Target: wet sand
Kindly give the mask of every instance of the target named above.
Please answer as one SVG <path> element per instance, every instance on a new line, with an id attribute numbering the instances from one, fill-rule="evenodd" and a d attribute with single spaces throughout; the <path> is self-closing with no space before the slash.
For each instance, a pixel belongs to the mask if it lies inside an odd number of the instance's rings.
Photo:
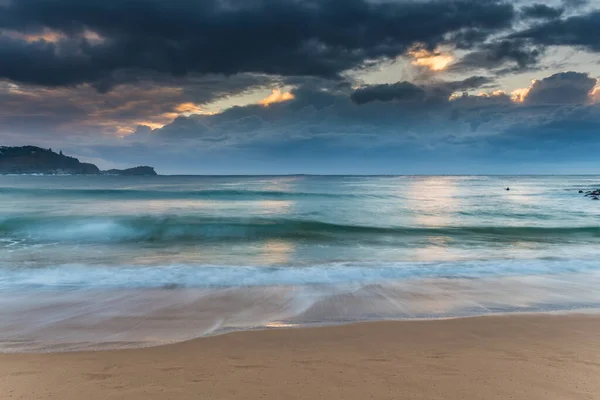
<path id="1" fill-rule="evenodd" d="M 39 354 L 0 354 L 0 399 L 58 399 L 62 400 L 163 399 L 404 399 L 600 399 L 600 317 L 590 315 L 515 315 L 427 321 L 374 322 L 323 328 L 285 329 L 239 332 L 153 348 L 107 351 Z"/>

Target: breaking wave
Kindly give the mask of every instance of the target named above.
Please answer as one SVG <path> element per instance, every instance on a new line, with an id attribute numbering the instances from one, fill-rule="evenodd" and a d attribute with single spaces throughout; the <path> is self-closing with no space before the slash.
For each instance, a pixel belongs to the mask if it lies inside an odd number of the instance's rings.
<path id="1" fill-rule="evenodd" d="M 517 239 L 524 241 L 558 241 L 571 238 L 582 239 L 592 239 L 600 237 L 600 226 L 580 227 L 536 227 L 488 226 L 424 227 L 411 227 L 348 225 L 297 219 L 273 218 L 221 218 L 179 215 L 181 216 L 145 216 L 83 217 L 65 216 L 11 217 L 0 221 L 0 234 L 4 239 L 9 238 L 17 239 L 84 242 L 88 241 L 101 242 L 178 242 L 242 240 L 291 239 L 310 241 L 341 241 L 359 238 L 366 241 L 374 241 L 391 238 L 406 239 L 422 237 L 441 236 L 460 239 L 510 241 Z"/>

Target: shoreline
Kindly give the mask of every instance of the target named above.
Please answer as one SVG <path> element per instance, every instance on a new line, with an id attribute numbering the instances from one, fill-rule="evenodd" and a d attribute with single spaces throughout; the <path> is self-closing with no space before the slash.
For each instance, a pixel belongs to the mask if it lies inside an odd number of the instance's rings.
<path id="1" fill-rule="evenodd" d="M 87 348 L 62 350 L 58 349 L 50 349 L 42 351 L 8 351 L 0 349 L 0 357 L 4 355 L 46 355 L 80 353 L 111 352 L 142 350 L 171 346 L 228 335 L 242 334 L 248 332 L 309 330 L 316 329 L 324 329 L 350 327 L 357 325 L 407 323 L 419 323 L 494 318 L 505 318 L 550 317 L 567 317 L 600 318 L 600 305 L 570 309 L 561 309 L 542 311 L 500 311 L 481 314 L 438 317 L 428 317 L 377 319 L 365 319 L 352 321 L 299 323 L 276 322 L 254 327 L 240 328 L 226 328 L 222 331 L 216 331 L 181 340 L 166 341 L 162 343 L 145 344 L 131 342 L 131 345 L 124 345 L 122 341 L 118 343 L 121 347 L 112 348 L 110 342 L 97 344 L 98 348 L 91 347 Z"/>
<path id="2" fill-rule="evenodd" d="M 367 319 L 351 321 L 329 322 L 317 322 L 302 324 L 279 322 L 254 327 L 225 329 L 221 331 L 217 331 L 182 340 L 176 340 L 158 344 L 138 345 L 133 343 L 130 347 L 110 348 L 107 343 L 106 348 L 70 350 L 26 351 L 6 352 L 0 350 L 0 355 L 22 355 L 83 353 L 110 352 L 142 350 L 179 345 L 190 342 L 199 341 L 211 338 L 235 334 L 243 334 L 247 332 L 280 331 L 285 332 L 289 331 L 351 327 L 357 325 L 408 323 L 422 323 L 442 321 L 450 321 L 493 318 L 499 318 L 556 317 L 567 317 L 600 318 L 600 305 L 571 309 L 561 309 L 542 311 L 502 311 L 470 315 L 462 315 L 442 317 L 428 317 L 377 319 Z"/>
<path id="3" fill-rule="evenodd" d="M 499 316 L 549 314 L 598 314 L 600 310 L 599 296 L 595 288 L 600 276 L 584 275 L 559 278 L 555 277 L 511 278 L 484 280 L 420 280 L 416 285 L 412 282 L 403 282 L 387 285 L 365 285 L 358 288 L 324 287 L 317 291 L 312 287 L 281 286 L 215 290 L 179 289 L 164 289 L 25 292 L 5 293 L 0 297 L 0 304 L 6 305 L 0 312 L 3 328 L 0 334 L 0 354 L 25 354 L 141 348 L 150 348 L 238 332 L 269 330 L 285 328 L 302 329 L 351 325 L 357 323 L 434 321 Z"/>
<path id="4" fill-rule="evenodd" d="M 446 319 L 399 321 L 371 321 L 323 327 L 282 328 L 240 331 L 152 347 L 114 350 L 53 353 L 0 354 L 0 398 L 27 399 L 161 399 L 175 398 L 266 399 L 298 398 L 359 399 L 370 398 L 474 399 L 501 398 L 526 399 L 558 398 L 565 399 L 592 399 L 600 390 L 600 347 L 600 316 L 594 313 L 562 313 L 508 314 Z"/>

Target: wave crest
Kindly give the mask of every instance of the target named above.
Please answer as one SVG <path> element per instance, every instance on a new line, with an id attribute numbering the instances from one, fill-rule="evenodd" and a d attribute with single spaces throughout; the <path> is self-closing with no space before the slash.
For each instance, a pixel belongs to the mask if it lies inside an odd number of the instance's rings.
<path id="1" fill-rule="evenodd" d="M 83 242 L 88 241 L 109 242 L 113 241 L 154 242 L 203 242 L 207 241 L 287 239 L 310 241 L 339 241 L 359 239 L 367 242 L 395 238 L 402 240 L 435 236 L 463 239 L 507 241 L 517 240 L 544 241 L 561 240 L 566 238 L 591 239 L 600 237 L 600 226 L 580 227 L 530 227 L 492 226 L 420 227 L 371 226 L 348 224 L 338 224 L 309 220 L 277 218 L 241 218 L 225 217 L 221 218 L 194 216 L 125 216 L 103 217 L 44 216 L 42 217 L 14 217 L 0 221 L 0 234 L 4 239 L 11 238 L 43 241 L 50 240 Z"/>

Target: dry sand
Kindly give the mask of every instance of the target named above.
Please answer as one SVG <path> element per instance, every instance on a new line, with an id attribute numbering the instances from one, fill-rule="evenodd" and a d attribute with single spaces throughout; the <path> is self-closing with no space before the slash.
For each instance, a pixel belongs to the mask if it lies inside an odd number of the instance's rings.
<path id="1" fill-rule="evenodd" d="M 46 354 L 0 354 L 0 399 L 56 399 L 60 400 L 165 399 L 437 399 L 600 399 L 600 317 L 580 315 L 498 316 L 449 320 L 364 323 L 337 327 L 240 332 L 154 348 L 110 351 Z"/>

